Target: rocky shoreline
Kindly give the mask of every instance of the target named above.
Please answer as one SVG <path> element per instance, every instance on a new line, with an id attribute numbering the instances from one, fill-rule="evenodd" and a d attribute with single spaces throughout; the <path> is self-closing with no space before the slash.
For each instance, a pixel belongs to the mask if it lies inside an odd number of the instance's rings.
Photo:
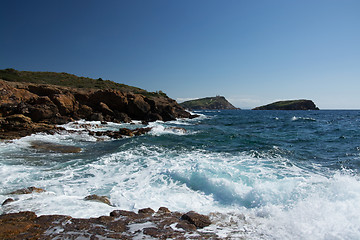
<path id="1" fill-rule="evenodd" d="M 147 236 L 159 239 L 217 239 L 216 234 L 199 230 L 212 224 L 209 217 L 192 211 L 186 213 L 172 212 L 167 207 L 160 207 L 156 212 L 150 208 L 141 209 L 136 213 L 131 211 L 121 210 L 114 210 L 107 216 L 103 216 L 95 218 L 74 218 L 64 215 L 47 215 L 37 216 L 34 212 L 28 211 L 0 215 L 0 239 L 76 239 L 80 238 L 89 239 L 131 239 L 135 238 L 143 239 Z M 28 187 L 8 193 L 12 196 L 23 194 L 41 193 L 46 192 L 44 189 L 33 187 Z M 91 195 L 84 197 L 84 201 L 95 201 L 112 206 L 110 201 L 106 196 Z M 2 203 L 2 207 L 10 205 L 17 200 L 9 198 Z"/>
<path id="2" fill-rule="evenodd" d="M 160 239 L 218 239 L 214 233 L 199 230 L 211 224 L 208 216 L 199 214 L 191 211 L 186 213 L 172 212 L 165 207 L 161 207 L 155 212 L 152 208 L 141 209 L 136 213 L 131 211 L 119 210 L 114 210 L 107 216 L 103 216 L 96 218 L 90 218 L 86 219 L 80 218 L 74 218 L 64 215 L 47 215 L 37 216 L 34 212 L 28 211 L 0 215 L 0 239 L 84 239 L 132 239 L 136 238 L 141 239 L 151 238 Z"/>
<path id="3" fill-rule="evenodd" d="M 12 139 L 27 136 L 39 132 L 54 133 L 64 129 L 57 126 L 59 125 L 82 119 L 93 121 L 125 123 L 135 120 L 143 121 L 144 123 L 158 120 L 167 121 L 175 120 L 178 118 L 193 118 L 198 116 L 189 113 L 174 100 L 164 96 L 145 96 L 140 94 L 111 89 L 84 89 L 65 87 L 46 84 L 40 84 L 17 82 L 11 82 L 0 80 L 0 139 Z"/>

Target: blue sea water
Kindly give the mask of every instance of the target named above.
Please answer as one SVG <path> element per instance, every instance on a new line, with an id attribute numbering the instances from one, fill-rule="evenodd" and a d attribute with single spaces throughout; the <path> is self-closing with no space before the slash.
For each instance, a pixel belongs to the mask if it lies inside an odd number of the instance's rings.
<path id="1" fill-rule="evenodd" d="M 54 135 L 38 134 L 12 141 L 0 143 L 0 178 L 2 182 L 0 192 L 0 202 L 11 196 L 9 192 L 29 186 L 43 187 L 47 192 L 15 196 L 17 201 L 1 207 L 1 213 L 31 210 L 39 214 L 63 214 L 75 217 L 94 217 L 108 214 L 115 209 L 136 210 L 147 207 L 155 209 L 166 205 L 170 210 L 185 212 L 191 210 L 210 215 L 214 224 L 202 230 L 218 233 L 219 238 L 240 239 L 360 239 L 360 111 L 270 111 L 224 110 L 196 112 L 202 116 L 196 119 L 149 123 L 153 130 L 144 136 L 114 140 L 106 138 L 97 139 L 85 133 L 63 133 Z M 33 140 L 82 147 L 82 152 L 69 154 L 43 152 L 30 148 Z M 98 122 L 80 121 L 80 125 L 73 122 L 64 126 L 68 129 L 82 129 L 86 123 L 95 131 L 115 130 L 121 127 L 135 128 L 144 126 L 139 122 L 128 124 L 114 124 L 102 125 Z M 84 197 L 91 194 L 105 195 L 109 197 L 114 206 L 109 206 L 101 203 L 84 201 Z"/>

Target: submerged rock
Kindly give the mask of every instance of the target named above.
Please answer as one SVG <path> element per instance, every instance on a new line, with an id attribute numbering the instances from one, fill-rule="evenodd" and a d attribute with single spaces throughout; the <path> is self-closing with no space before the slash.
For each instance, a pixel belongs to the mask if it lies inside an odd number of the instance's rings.
<path id="1" fill-rule="evenodd" d="M 91 201 L 95 201 L 104 203 L 111 206 L 111 203 L 108 197 L 104 196 L 100 196 L 93 194 L 95 195 L 90 195 L 85 197 L 84 200 Z"/>
<path id="2" fill-rule="evenodd" d="M 58 144 L 40 141 L 35 141 L 31 142 L 31 147 L 38 150 L 46 152 L 65 153 L 77 153 L 81 152 L 82 149 L 80 147 L 76 147 L 72 146 Z"/>
<path id="3" fill-rule="evenodd" d="M 154 214 L 154 210 L 147 209 L 139 210 L 139 214 L 130 211 L 118 210 L 111 212 L 110 216 L 103 216 L 96 218 L 83 219 L 60 215 L 43 215 L 39 217 L 33 212 L 23 212 L 0 215 L 0 239 L 136 239 L 144 239 L 148 236 L 158 239 L 218 239 L 215 233 L 197 231 L 197 227 L 187 220 L 180 220 L 181 213 L 168 211 L 164 208 L 158 210 L 158 212 L 167 212 L 161 216 Z M 189 214 L 194 216 L 194 213 Z"/>
<path id="4" fill-rule="evenodd" d="M 13 198 L 8 198 L 2 203 L 2 207 L 3 206 L 15 201 Z"/>

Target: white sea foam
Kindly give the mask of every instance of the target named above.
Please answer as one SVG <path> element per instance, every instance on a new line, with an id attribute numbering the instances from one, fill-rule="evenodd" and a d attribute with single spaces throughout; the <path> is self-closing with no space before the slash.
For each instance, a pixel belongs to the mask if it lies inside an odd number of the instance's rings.
<path id="1" fill-rule="evenodd" d="M 307 117 L 298 117 L 294 116 L 290 119 L 293 121 L 316 121 L 316 119 Z"/>
<path id="2" fill-rule="evenodd" d="M 211 219 L 215 223 L 201 231 L 215 231 L 221 238 L 272 239 L 360 239 L 360 179 L 356 174 L 346 171 L 318 171 L 298 166 L 278 154 L 262 154 L 251 152 L 231 154 L 210 152 L 203 150 L 170 150 L 162 147 L 143 144 L 124 147 L 113 153 L 100 156 L 86 164 L 82 163 L 84 159 L 66 159 L 66 166 L 61 167 L 60 163 L 55 165 L 16 164 L 17 152 L 27 149 L 30 141 L 41 140 L 71 145 L 83 141 L 93 141 L 79 134 L 57 134 L 53 135 L 37 134 L 7 143 L 0 143 L 0 153 L 11 156 L 12 165 L 0 161 L 0 177 L 2 183 L 0 203 L 9 197 L 16 197 L 16 201 L 2 207 L 1 212 L 16 212 L 22 210 L 32 210 L 39 214 L 62 214 L 77 217 L 95 217 L 108 214 L 115 209 L 136 210 L 148 207 L 155 209 L 166 205 L 170 210 L 184 212 L 192 210 L 205 214 L 211 213 Z M 178 135 L 184 134 L 165 128 L 181 125 L 170 122 L 156 122 L 149 125 L 153 127 L 151 135 L 173 134 Z M 27 186 L 43 187 L 47 192 L 16 196 L 8 195 L 9 192 Z M 91 194 L 106 195 L 116 207 L 109 206 L 101 203 L 84 201 L 84 197 Z M 48 161 L 59 161 L 50 155 Z M 115 128 L 121 125 L 110 124 L 109 128 Z M 273 151 L 281 151 L 276 146 Z"/>

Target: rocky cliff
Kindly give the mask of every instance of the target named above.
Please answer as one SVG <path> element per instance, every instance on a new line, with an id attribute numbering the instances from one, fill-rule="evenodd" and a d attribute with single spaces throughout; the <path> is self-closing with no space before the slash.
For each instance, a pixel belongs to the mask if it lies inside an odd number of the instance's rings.
<path id="1" fill-rule="evenodd" d="M 317 108 L 313 101 L 309 100 L 305 100 L 303 99 L 301 100 L 294 100 L 280 101 L 276 102 L 266 105 L 254 108 L 253 110 L 319 110 L 318 106 Z"/>
<path id="2" fill-rule="evenodd" d="M 169 98 L 163 94 L 147 94 L 135 93 L 129 90 L 107 89 L 79 88 L 21 82 L 12 82 L 0 80 L 0 139 L 19 137 L 25 136 L 35 132 L 46 131 L 56 129 L 55 124 L 61 124 L 80 119 L 100 121 L 127 122 L 133 120 L 152 121 L 161 120 L 165 121 L 174 120 L 177 118 L 190 118 L 195 117 L 189 113 L 174 100 Z M 144 93 L 148 93 L 144 89 Z"/>
<path id="3" fill-rule="evenodd" d="M 203 110 L 210 109 L 208 110 L 221 109 L 239 109 L 235 107 L 222 96 L 217 96 L 215 97 L 210 97 L 193 100 L 187 101 L 179 104 L 183 107 L 187 109 L 194 110 Z"/>

